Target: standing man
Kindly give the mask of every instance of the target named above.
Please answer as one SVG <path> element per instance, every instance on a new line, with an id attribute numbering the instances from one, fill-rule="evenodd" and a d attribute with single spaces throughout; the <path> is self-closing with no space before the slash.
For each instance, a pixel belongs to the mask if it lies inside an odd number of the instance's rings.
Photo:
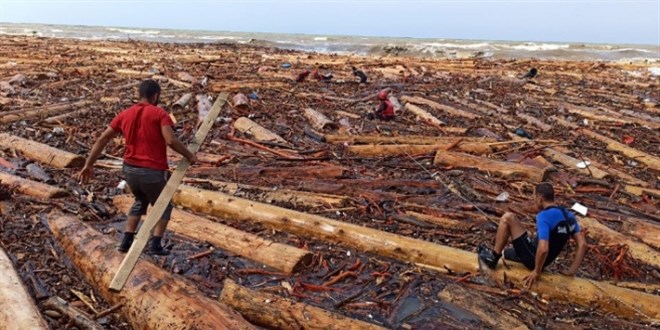
<path id="1" fill-rule="evenodd" d="M 520 262 L 533 271 L 524 280 L 525 286 L 530 287 L 540 276 L 544 268 L 553 262 L 563 249 L 571 237 L 577 242 L 577 251 L 570 267 L 565 275 L 572 276 L 576 273 L 584 257 L 587 247 L 584 236 L 580 233 L 580 229 L 574 214 L 555 204 L 554 190 L 550 183 L 540 183 L 535 187 L 534 200 L 539 212 L 536 218 L 537 238 L 531 238 L 515 215 L 507 212 L 501 219 L 496 235 L 495 249 L 490 249 L 484 246 L 479 246 L 478 251 L 479 260 L 491 269 L 495 269 L 503 252 L 505 259 Z M 514 247 L 504 250 L 510 236 Z"/>
<path id="2" fill-rule="evenodd" d="M 136 200 L 129 212 L 122 241 L 118 249 L 122 252 L 127 252 L 132 244 L 141 216 L 145 215 L 149 204 L 154 205 L 167 182 L 167 145 L 186 158 L 191 164 L 196 162 L 196 157 L 176 138 L 172 129 L 173 123 L 166 111 L 157 106 L 161 89 L 156 81 L 149 79 L 141 83 L 139 89 L 140 102 L 124 110 L 115 117 L 93 146 L 87 159 L 84 167 L 78 175 L 80 182 L 87 182 L 93 175 L 93 165 L 109 141 L 118 134 L 123 134 L 125 142 L 123 172 L 127 182 Z M 170 253 L 162 247 L 161 241 L 171 214 L 172 208 L 170 203 L 154 230 L 147 253 L 154 255 L 167 255 Z"/>

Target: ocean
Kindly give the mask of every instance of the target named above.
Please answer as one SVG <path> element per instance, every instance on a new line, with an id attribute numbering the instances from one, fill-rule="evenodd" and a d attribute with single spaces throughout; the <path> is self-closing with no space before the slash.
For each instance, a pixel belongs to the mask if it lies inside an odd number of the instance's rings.
<path id="1" fill-rule="evenodd" d="M 40 37 L 69 38 L 88 40 L 136 40 L 175 43 L 236 43 L 314 52 L 381 56 L 388 55 L 435 58 L 477 58 L 516 59 L 531 58 L 561 60 L 610 61 L 641 61 L 660 62 L 660 45 L 593 44 L 589 43 L 531 42 L 414 38 L 343 36 L 265 33 L 227 32 L 191 30 L 155 29 L 82 26 L 8 23 L 0 23 L 0 35 L 32 35 Z"/>

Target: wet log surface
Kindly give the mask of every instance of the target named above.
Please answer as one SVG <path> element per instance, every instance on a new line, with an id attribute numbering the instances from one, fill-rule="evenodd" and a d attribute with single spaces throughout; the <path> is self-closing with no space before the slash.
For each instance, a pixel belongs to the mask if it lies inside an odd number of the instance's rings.
<path id="1" fill-rule="evenodd" d="M 8 81 L 19 72 L 28 78 L 23 86 L 13 85 L 16 93 L 2 98 L 0 112 L 2 132 L 83 156 L 115 114 L 136 101 L 136 82 L 147 76 L 158 80 L 163 88 L 161 104 L 175 104 L 184 94 L 216 96 L 222 90 L 254 96 L 235 108 L 225 107 L 201 152 L 223 158 L 193 167 L 187 184 L 257 201 L 472 252 L 480 242 L 493 243 L 496 218 L 507 211 L 517 213 L 531 232 L 535 223 L 531 197 L 534 181 L 523 176 L 503 176 L 475 164 L 433 165 L 437 148 L 384 155 L 377 152 L 350 153 L 352 145 L 372 144 L 375 151 L 399 145 L 443 144 L 443 150 L 535 167 L 541 155 L 556 168 L 545 177 L 554 183 L 561 205 L 583 204 L 589 208 L 589 217 L 607 228 L 588 234 L 589 251 L 577 276 L 659 295 L 660 270 L 649 262 L 657 250 L 660 177 L 657 162 L 660 144 L 656 128 L 660 111 L 657 76 L 650 75 L 644 63 L 601 63 L 536 60 L 437 60 L 390 57 L 376 58 L 302 53 L 247 45 L 190 45 L 72 40 L 1 36 L 2 58 L 0 81 Z M 263 268 L 262 264 L 219 249 L 208 252 L 211 244 L 168 232 L 164 242 L 174 253 L 168 257 L 146 258 L 164 270 L 187 278 L 205 298 L 217 299 L 227 278 L 247 287 L 387 328 L 469 328 L 494 326 L 483 316 L 456 305 L 492 312 L 499 310 L 530 328 L 602 327 L 633 328 L 649 325 L 649 316 L 622 302 L 629 316 L 619 316 L 598 308 L 586 308 L 567 299 L 554 299 L 525 289 L 506 278 L 493 285 L 484 274 L 421 269 L 411 264 L 266 227 L 256 222 L 210 219 L 271 241 L 307 250 L 314 255 L 312 263 L 293 275 Z M 64 315 L 58 315 L 42 304 L 47 298 L 57 296 L 94 317 L 100 325 L 110 329 L 131 329 L 127 318 L 97 289 L 81 278 L 44 225 L 42 216 L 55 209 L 80 219 L 117 242 L 126 217 L 112 205 L 112 197 L 125 193 L 116 188 L 123 175 L 116 167 L 96 168 L 96 180 L 84 187 L 74 181 L 75 169 L 38 163 L 51 179 L 49 184 L 67 191 L 67 198 L 49 199 L 24 196 L 18 186 L 0 184 L 0 246 L 6 251 L 50 327 L 60 329 L 74 324 Z M 318 63 L 339 77 L 350 76 L 350 65 L 360 66 L 374 83 L 366 86 L 344 81 L 294 83 L 292 78 L 306 66 Z M 4 144 L 0 151 L 0 171 L 30 180 L 29 166 L 38 159 Z M 387 86 L 404 105 L 395 121 L 366 120 L 365 115 L 379 104 L 373 95 Z M 186 143 L 194 134 L 198 118 L 196 101 L 173 105 L 177 133 Z M 317 127 L 318 135 L 334 138 L 324 143 L 304 133 L 311 125 L 304 111 L 310 107 L 334 123 Z M 243 116 L 280 138 L 259 139 L 232 126 Z M 569 265 L 575 248 L 572 244 L 547 271 L 557 273 Z M 118 161 L 124 149 L 118 138 L 105 149 L 105 161 Z M 510 80 L 506 75 L 527 72 L 530 67 L 542 68 L 533 81 Z M 451 303 L 458 293 L 479 296 L 478 304 Z M 521 127 L 534 140 L 511 142 L 509 134 Z M 589 160 L 598 172 L 576 167 L 575 161 Z M 636 258 L 632 242 L 652 257 Z M 180 77 L 209 78 L 207 86 Z M 481 144 L 477 152 L 461 149 L 474 143 Z M 495 201 L 502 192 L 509 193 L 506 202 Z M 549 148 L 572 158 L 554 157 Z M 291 70 L 280 68 L 284 62 L 293 63 Z M 70 116 L 59 116 L 76 110 L 89 109 Z"/>

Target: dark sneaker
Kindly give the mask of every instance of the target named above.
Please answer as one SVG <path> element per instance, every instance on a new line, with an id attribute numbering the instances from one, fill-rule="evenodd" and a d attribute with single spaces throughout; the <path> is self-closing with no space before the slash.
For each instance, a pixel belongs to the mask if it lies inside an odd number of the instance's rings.
<path id="1" fill-rule="evenodd" d="M 483 245 L 479 245 L 477 250 L 479 261 L 491 269 L 496 269 L 498 262 L 502 255 L 497 255 L 493 250 Z"/>
<path id="2" fill-rule="evenodd" d="M 124 233 L 122 241 L 118 248 L 118 251 L 124 253 L 128 252 L 134 240 L 135 233 Z"/>
<path id="3" fill-rule="evenodd" d="M 170 255 L 170 251 L 165 249 L 161 246 L 156 246 L 158 247 L 152 246 L 151 245 L 147 251 L 147 254 L 151 255 L 164 256 Z"/>

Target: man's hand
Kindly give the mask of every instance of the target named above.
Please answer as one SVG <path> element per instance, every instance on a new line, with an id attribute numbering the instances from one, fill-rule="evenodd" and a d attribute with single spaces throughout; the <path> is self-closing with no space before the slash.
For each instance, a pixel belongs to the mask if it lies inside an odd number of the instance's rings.
<path id="1" fill-rule="evenodd" d="M 195 164 L 197 162 L 197 158 L 195 154 L 191 154 L 187 159 L 190 164 L 191 165 Z"/>
<path id="2" fill-rule="evenodd" d="M 91 177 L 92 178 L 94 176 L 94 172 L 93 167 L 89 166 L 85 166 L 76 176 L 78 180 L 82 183 L 87 183 Z"/>
<path id="3" fill-rule="evenodd" d="M 540 276 L 540 274 L 535 271 L 532 271 L 530 274 L 523 279 L 524 286 L 529 289 L 538 279 Z"/>

